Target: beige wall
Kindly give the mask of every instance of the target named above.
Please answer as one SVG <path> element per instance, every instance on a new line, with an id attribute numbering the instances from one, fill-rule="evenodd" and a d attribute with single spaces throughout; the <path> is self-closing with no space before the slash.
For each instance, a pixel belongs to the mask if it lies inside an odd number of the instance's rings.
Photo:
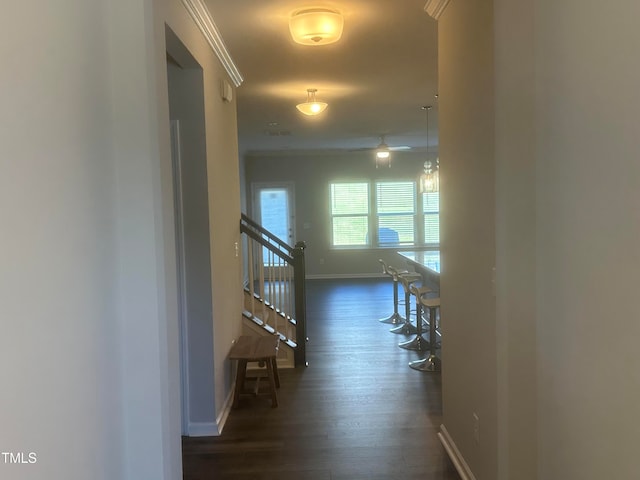
<path id="1" fill-rule="evenodd" d="M 105 479 L 156 480 L 181 478 L 179 339 L 175 285 L 175 259 L 164 29 L 166 20 L 195 54 L 204 68 L 207 132 L 208 156 L 211 222 L 217 226 L 212 237 L 214 350 L 216 414 L 221 413 L 231 385 L 228 365 L 223 359 L 240 325 L 240 268 L 233 252 L 238 235 L 239 197 L 235 104 L 222 104 L 218 94 L 219 79 L 226 75 L 179 0 L 115 0 L 108 2 L 70 0 L 63 3 L 5 4 L 0 23 L 8 39 L 0 46 L 4 63 L 0 138 L 3 149 L 0 180 L 2 231 L 0 286 L 3 332 L 0 341 L 1 374 L 0 414 L 2 451 L 36 452 L 36 465 L 0 465 L 0 477 L 16 479 Z"/>
<path id="2" fill-rule="evenodd" d="M 639 472 L 636 455 L 640 426 L 636 419 L 640 400 L 640 368 L 636 339 L 640 337 L 640 306 L 636 289 L 640 282 L 640 256 L 637 249 L 640 237 L 640 177 L 638 119 L 640 64 L 636 51 L 640 36 L 636 20 L 640 14 L 640 5 L 635 2 L 613 2 L 605 5 L 571 0 L 562 3 L 540 0 L 536 10 L 537 147 L 538 275 L 538 369 L 540 478 L 559 479 L 637 478 Z"/>
<path id="3" fill-rule="evenodd" d="M 369 152 L 310 154 L 297 156 L 286 154 L 282 156 L 248 156 L 245 161 L 246 169 L 247 192 L 251 192 L 251 183 L 256 182 L 292 182 L 295 187 L 296 240 L 306 241 L 306 271 L 308 276 L 316 277 L 365 276 L 382 274 L 378 259 L 382 258 L 394 265 L 403 262 L 393 249 L 347 250 L 331 249 L 330 242 L 329 182 L 334 181 L 365 181 L 379 179 L 397 179 L 415 181 L 422 171 L 425 158 L 423 153 L 411 152 L 393 152 L 392 168 L 387 167 L 376 169 L 373 154 Z"/>
<path id="4" fill-rule="evenodd" d="M 496 226 L 495 208 L 493 22 L 491 2 L 472 0 L 452 2 L 439 21 L 439 86 L 441 181 L 441 298 L 443 341 L 443 424 L 474 473 L 479 480 L 493 480 L 497 478 L 497 420 L 496 301 L 492 279 L 492 270 L 495 264 Z M 479 417 L 479 443 L 474 438 L 474 413 Z"/>
<path id="5" fill-rule="evenodd" d="M 534 38 L 534 4 L 526 0 L 494 0 L 495 66 L 496 88 L 495 115 L 496 210 L 497 353 L 498 366 L 498 436 L 499 478 L 538 479 L 537 462 L 538 414 L 537 408 L 536 295 L 536 184 Z"/>
<path id="6" fill-rule="evenodd" d="M 446 342 L 443 349 L 444 424 L 477 478 L 565 480 L 608 478 L 632 479 L 638 475 L 633 450 L 640 433 L 635 417 L 640 398 L 638 365 L 634 343 L 639 334 L 639 306 L 634 297 L 640 262 L 637 254 L 640 169 L 636 156 L 640 146 L 636 129 L 640 66 L 633 51 L 640 38 L 635 23 L 640 7 L 629 2 L 603 6 L 575 1 L 510 2 L 494 0 L 494 9 L 480 2 L 452 2 L 440 21 L 440 67 L 441 157 L 447 168 L 442 169 L 443 321 Z M 491 231 L 472 242 L 464 240 L 475 223 L 468 196 L 487 200 L 488 212 L 477 212 Z M 479 446 L 471 439 L 469 410 L 487 407 L 496 411 L 487 437 L 481 413 Z M 495 243 L 496 273 L 495 314 L 492 310 L 485 273 Z M 482 187 L 464 179 L 471 174 L 479 178 L 481 168 L 490 175 Z M 480 326 L 485 332 L 482 352 L 470 339 L 481 338 Z M 474 132 L 468 126 L 482 123 L 494 127 Z M 495 210 L 487 196 L 495 186 Z M 470 252 L 485 260 L 469 258 Z M 459 305 L 465 301 L 474 308 Z"/>
<path id="7" fill-rule="evenodd" d="M 0 145 L 0 219 L 0 320 L 3 329 L 0 338 L 0 441 L 2 452 L 35 452 L 37 464 L 11 466 L 0 460 L 0 478 L 22 479 L 81 478 L 111 479 L 123 477 L 123 426 L 119 421 L 123 415 L 121 378 L 117 358 L 118 353 L 116 237 L 114 213 L 116 185 L 112 150 L 109 63 L 104 60 L 109 48 L 104 19 L 108 14 L 103 2 L 68 1 L 33 4 L 11 3 L 3 5 L 0 24 L 3 34 L 0 51 L 5 66 L 0 75 Z"/>
<path id="8" fill-rule="evenodd" d="M 111 96 L 113 160 L 116 172 L 117 191 L 114 210 L 118 251 L 113 261 L 117 267 L 119 348 L 119 355 L 114 358 L 119 364 L 123 392 L 120 400 L 123 410 L 120 422 L 124 431 L 122 440 L 124 478 L 170 478 L 179 475 L 181 460 L 178 455 L 180 424 L 176 310 L 174 264 L 172 260 L 173 238 L 169 234 L 169 223 L 163 216 L 167 203 L 163 201 L 163 163 L 169 157 L 163 156 L 165 138 L 160 126 L 158 96 L 163 90 L 158 84 L 156 74 L 158 52 L 165 49 L 156 47 L 152 7 L 143 1 L 133 3 L 122 0 L 109 3 L 108 31 Z M 144 461 L 139 461 L 140 451 L 144 451 Z"/>

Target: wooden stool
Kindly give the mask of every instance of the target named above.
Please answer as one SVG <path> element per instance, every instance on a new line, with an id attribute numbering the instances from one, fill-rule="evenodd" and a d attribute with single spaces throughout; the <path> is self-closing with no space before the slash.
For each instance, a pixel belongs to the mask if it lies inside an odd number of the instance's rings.
<path id="1" fill-rule="evenodd" d="M 272 407 L 278 407 L 276 388 L 280 388 L 280 384 L 276 360 L 279 342 L 279 336 L 273 335 L 268 336 L 240 336 L 238 340 L 232 347 L 229 353 L 229 359 L 238 361 L 233 407 L 237 408 L 239 401 L 240 394 L 266 395 L 270 395 L 272 400 Z M 247 362 L 260 362 L 266 364 L 266 368 L 269 387 L 268 392 L 259 392 L 258 387 L 259 377 L 247 377 Z M 256 379 L 256 388 L 252 390 L 245 390 L 244 384 L 246 379 Z"/>

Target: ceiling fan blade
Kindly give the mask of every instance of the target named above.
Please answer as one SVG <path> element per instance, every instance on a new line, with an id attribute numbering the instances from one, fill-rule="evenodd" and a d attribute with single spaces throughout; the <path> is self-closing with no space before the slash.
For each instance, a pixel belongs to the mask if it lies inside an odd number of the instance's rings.
<path id="1" fill-rule="evenodd" d="M 374 151 L 377 149 L 374 147 L 363 147 L 361 148 L 357 148 L 349 149 L 348 152 L 363 152 L 370 151 Z"/>
<path id="2" fill-rule="evenodd" d="M 366 151 L 375 152 L 380 150 L 395 151 L 405 151 L 410 150 L 413 148 L 407 145 L 389 146 L 385 141 L 385 135 L 380 135 L 380 141 L 378 145 L 373 147 L 366 147 L 349 149 L 348 152 L 368 152 Z"/>

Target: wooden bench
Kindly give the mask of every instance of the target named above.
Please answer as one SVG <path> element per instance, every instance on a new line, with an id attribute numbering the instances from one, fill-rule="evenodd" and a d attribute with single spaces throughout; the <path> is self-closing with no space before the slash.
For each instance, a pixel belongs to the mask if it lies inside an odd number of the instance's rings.
<path id="1" fill-rule="evenodd" d="M 278 407 L 276 388 L 280 388 L 280 384 L 276 360 L 279 342 L 279 336 L 273 335 L 268 336 L 240 336 L 236 343 L 232 347 L 229 353 L 229 359 L 238 361 L 233 407 L 237 408 L 239 401 L 240 394 L 265 395 L 271 395 L 272 407 Z M 259 362 L 265 364 L 269 386 L 268 392 L 259 392 L 259 377 L 247 377 L 247 362 Z M 245 390 L 245 379 L 256 379 L 256 388 L 252 390 Z"/>

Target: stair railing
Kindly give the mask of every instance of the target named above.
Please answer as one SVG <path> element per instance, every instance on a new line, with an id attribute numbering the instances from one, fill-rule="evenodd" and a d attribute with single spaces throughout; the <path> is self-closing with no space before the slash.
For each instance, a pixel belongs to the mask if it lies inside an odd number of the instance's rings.
<path id="1" fill-rule="evenodd" d="M 304 242 L 298 242 L 293 248 L 244 214 L 241 215 L 240 230 L 244 235 L 243 248 L 247 261 L 245 267 L 246 291 L 249 298 L 249 313 L 255 321 L 268 331 L 278 334 L 284 342 L 294 348 L 294 362 L 296 367 L 306 365 L 306 307 Z"/>

